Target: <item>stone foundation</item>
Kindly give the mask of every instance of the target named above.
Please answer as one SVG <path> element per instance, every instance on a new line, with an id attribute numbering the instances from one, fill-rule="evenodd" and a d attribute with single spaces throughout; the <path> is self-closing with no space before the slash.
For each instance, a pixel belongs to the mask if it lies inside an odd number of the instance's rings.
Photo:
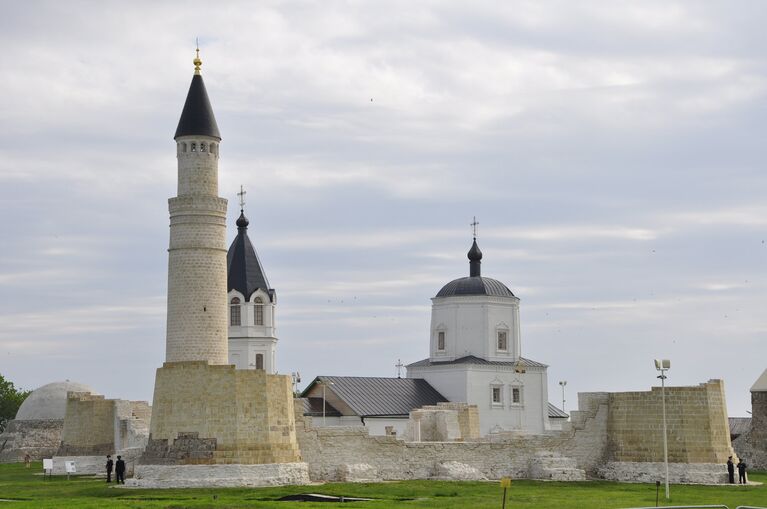
<path id="1" fill-rule="evenodd" d="M 49 420 L 12 420 L 8 422 L 5 430 L 0 436 L 0 463 L 23 462 L 26 454 L 30 455 L 31 459 L 36 461 L 53 456 L 60 446 L 63 427 L 63 420 L 59 419 Z"/>
<path id="2" fill-rule="evenodd" d="M 146 488 L 189 488 L 212 487 L 249 487 L 295 485 L 309 484 L 308 466 L 304 463 L 281 463 L 250 465 L 237 464 L 225 465 L 218 464 L 212 465 L 138 465 L 135 470 L 133 478 L 126 480 L 126 486 Z"/>
<path id="3" fill-rule="evenodd" d="M 291 376 L 266 374 L 263 370 L 237 370 L 231 365 L 210 365 L 204 361 L 165 363 L 157 372 L 149 443 L 140 463 L 147 465 L 245 465 L 300 462 L 301 457 L 296 440 Z"/>
<path id="4" fill-rule="evenodd" d="M 665 482 L 665 464 L 661 462 L 608 462 L 605 466 L 599 469 L 600 476 L 607 480 L 625 482 L 646 483 Z M 722 464 L 684 463 L 669 463 L 669 482 L 673 484 L 726 484 L 728 479 L 726 466 Z"/>

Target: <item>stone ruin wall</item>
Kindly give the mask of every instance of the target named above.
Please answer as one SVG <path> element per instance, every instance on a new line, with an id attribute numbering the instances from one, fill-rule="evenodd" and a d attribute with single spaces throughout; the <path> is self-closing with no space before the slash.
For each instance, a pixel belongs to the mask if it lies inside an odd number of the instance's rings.
<path id="1" fill-rule="evenodd" d="M 300 453 L 296 440 L 291 376 L 266 374 L 263 370 L 236 370 L 233 365 L 209 365 L 206 361 L 167 362 L 157 370 L 149 442 L 142 458 L 142 463 L 158 465 L 189 464 L 249 464 L 288 463 L 300 461 Z"/>
<path id="2" fill-rule="evenodd" d="M 749 469 L 756 470 L 767 470 L 767 391 L 751 391 L 752 409 L 751 427 L 748 432 L 743 434 L 733 441 L 733 446 L 742 460 L 747 464 Z"/>
<path id="3" fill-rule="evenodd" d="M 725 464 L 729 455 L 734 455 L 730 439 L 723 384 L 722 380 L 712 380 L 697 386 L 665 388 L 668 441 L 669 463 L 698 463 Z M 608 439 L 608 461 L 625 462 L 663 462 L 663 432 L 661 387 L 653 387 L 652 391 L 609 393 Z"/>
<path id="4" fill-rule="evenodd" d="M 479 476 L 491 479 L 505 477 L 579 479 L 576 469 L 593 477 L 603 476 L 625 481 L 643 481 L 661 478 L 661 465 L 656 458 L 662 455 L 662 424 L 659 389 L 643 392 L 621 393 L 579 393 L 579 410 L 571 412 L 571 422 L 564 423 L 563 430 L 537 435 L 514 432 L 492 434 L 484 437 L 440 442 L 405 441 L 389 436 L 370 436 L 364 427 L 313 427 L 311 417 L 296 415 L 296 433 L 303 458 L 309 466 L 311 480 L 393 480 L 439 478 L 446 465 L 457 464 Z M 724 482 L 725 478 L 721 466 L 731 453 L 722 382 L 715 380 L 695 387 L 674 387 L 666 389 L 672 476 L 679 482 Z M 437 406 L 413 411 L 413 417 L 430 413 L 434 416 L 446 410 Z M 552 477 L 539 476 L 547 468 L 554 473 Z"/>
<path id="5" fill-rule="evenodd" d="M 54 456 L 60 445 L 63 427 L 63 419 L 52 419 L 50 420 L 12 420 L 8 422 L 5 430 L 0 436 L 0 463 L 23 462 L 26 454 L 30 455 L 31 459 L 36 461 Z"/>
<path id="6" fill-rule="evenodd" d="M 527 478 L 532 466 L 539 461 L 541 452 L 547 452 L 554 456 L 562 455 L 578 459 L 577 468 L 594 472 L 605 452 L 607 421 L 607 399 L 604 393 L 579 394 L 582 411 L 573 413 L 573 420 L 566 431 L 542 435 L 500 434 L 492 439 L 445 442 L 406 442 L 390 436 L 370 436 L 364 427 L 313 427 L 311 417 L 304 417 L 300 411 L 296 413 L 296 433 L 303 458 L 309 465 L 309 475 L 312 480 L 349 480 L 345 475 L 356 466 L 364 466 L 370 478 L 385 480 L 421 479 L 440 477 L 440 469 L 452 463 L 458 463 L 486 478 L 497 479 L 502 477 Z"/>
<path id="7" fill-rule="evenodd" d="M 56 456 L 82 456 L 111 454 L 115 452 L 115 424 L 116 410 L 114 400 L 108 400 L 103 396 L 89 393 L 71 392 L 67 396 L 67 404 L 61 444 Z"/>

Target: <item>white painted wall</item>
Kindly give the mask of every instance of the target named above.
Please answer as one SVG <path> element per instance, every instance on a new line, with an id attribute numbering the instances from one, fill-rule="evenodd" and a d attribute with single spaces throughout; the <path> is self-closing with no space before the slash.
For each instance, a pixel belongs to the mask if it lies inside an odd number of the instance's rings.
<path id="1" fill-rule="evenodd" d="M 275 304 L 270 301 L 267 293 L 259 289 L 247 300 L 239 291 L 231 290 L 228 294 L 228 304 L 235 297 L 240 299 L 241 326 L 233 325 L 229 322 L 228 333 L 229 363 L 235 365 L 237 369 L 256 369 L 256 356 L 259 354 L 263 355 L 265 371 L 270 374 L 276 373 L 276 348 L 277 344 L 275 316 Z M 255 325 L 256 307 L 256 300 L 260 296 L 263 310 L 263 325 Z"/>
<path id="2" fill-rule="evenodd" d="M 433 298 L 431 325 L 430 354 L 432 361 L 447 361 L 471 355 L 493 361 L 513 361 L 521 355 L 521 345 L 519 321 L 519 299 L 515 297 L 480 296 L 469 296 Z M 507 331 L 507 350 L 497 350 L 497 335 L 498 331 Z M 440 331 L 445 332 L 445 350 L 438 350 L 438 336 Z"/>

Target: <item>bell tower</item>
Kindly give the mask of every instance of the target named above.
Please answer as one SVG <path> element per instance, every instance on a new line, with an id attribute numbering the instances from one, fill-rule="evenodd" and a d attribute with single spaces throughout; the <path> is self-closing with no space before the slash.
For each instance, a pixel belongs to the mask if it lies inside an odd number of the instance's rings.
<path id="1" fill-rule="evenodd" d="M 199 48 L 194 62 L 195 70 L 175 135 L 178 166 L 177 196 L 169 199 L 170 225 L 167 314 L 166 362 L 195 361 L 206 361 L 210 364 L 227 364 L 227 277 L 226 222 L 227 200 L 218 196 L 218 168 L 220 135 L 200 70 Z"/>

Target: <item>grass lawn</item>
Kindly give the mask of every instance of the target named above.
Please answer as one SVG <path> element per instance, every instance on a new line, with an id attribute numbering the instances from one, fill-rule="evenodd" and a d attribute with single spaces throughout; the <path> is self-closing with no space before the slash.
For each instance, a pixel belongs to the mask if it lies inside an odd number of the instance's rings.
<path id="1" fill-rule="evenodd" d="M 47 481 L 37 474 L 43 470 L 39 461 L 28 470 L 21 464 L 0 464 L 0 499 L 10 499 L 14 501 L 0 503 L 0 508 L 62 508 L 66 507 L 89 508 L 228 508 L 251 507 L 290 508 L 335 507 L 337 503 L 276 502 L 281 496 L 308 492 L 378 499 L 373 502 L 357 502 L 343 505 L 350 508 L 500 508 L 502 491 L 497 482 L 408 481 L 366 484 L 343 484 L 339 483 L 311 486 L 268 488 L 174 489 L 165 490 L 125 489 L 108 486 L 103 480 L 90 477 L 56 477 Z M 626 484 L 596 481 L 573 483 L 514 480 L 509 492 L 506 508 L 629 508 L 655 505 L 655 486 L 646 484 Z M 672 500 L 666 505 L 726 504 L 730 509 L 743 505 L 767 507 L 767 484 L 758 486 L 695 486 L 673 485 L 671 489 Z M 767 473 L 752 473 L 751 480 L 767 483 Z M 663 505 L 663 492 L 661 487 L 661 505 Z"/>

